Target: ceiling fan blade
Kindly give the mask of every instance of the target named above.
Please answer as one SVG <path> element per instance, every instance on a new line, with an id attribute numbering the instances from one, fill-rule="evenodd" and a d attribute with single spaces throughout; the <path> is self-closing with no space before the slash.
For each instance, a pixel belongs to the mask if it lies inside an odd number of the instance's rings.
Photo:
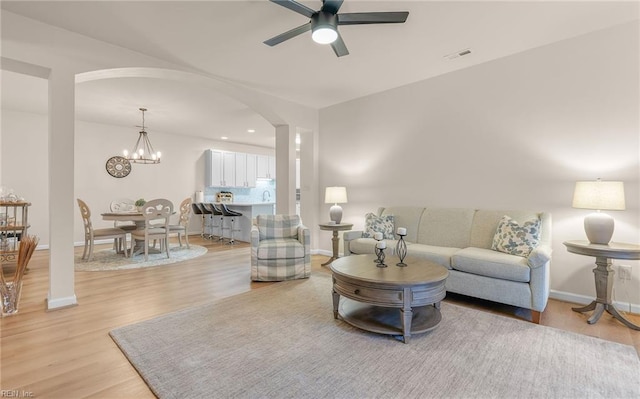
<path id="1" fill-rule="evenodd" d="M 269 0 L 279 5 L 310 18 L 316 13 L 316 11 L 304 5 L 293 0 Z"/>
<path id="2" fill-rule="evenodd" d="M 349 54 L 349 52 L 339 32 L 337 38 L 331 45 L 337 57 L 339 57 L 344 56 Z"/>
<path id="3" fill-rule="evenodd" d="M 404 23 L 409 15 L 409 12 L 365 12 L 361 13 L 346 13 L 338 14 L 338 25 L 347 25 L 370 24 L 393 23 Z"/>
<path id="4" fill-rule="evenodd" d="M 308 31 L 311 30 L 311 23 L 309 22 L 305 24 L 278 35 L 263 42 L 265 44 L 270 46 L 274 46 L 285 41 Z"/>
<path id="5" fill-rule="evenodd" d="M 328 12 L 333 14 L 337 14 L 344 0 L 324 0 L 323 3 L 323 7 L 322 5 L 321 11 Z"/>

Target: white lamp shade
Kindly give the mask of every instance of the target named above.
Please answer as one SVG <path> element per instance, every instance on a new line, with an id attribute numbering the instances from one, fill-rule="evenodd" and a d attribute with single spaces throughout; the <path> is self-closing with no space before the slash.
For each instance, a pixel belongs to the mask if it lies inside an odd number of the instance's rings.
<path id="1" fill-rule="evenodd" d="M 572 206 L 575 208 L 598 210 L 625 210 L 625 205 L 624 186 L 622 181 L 604 181 L 598 180 L 596 181 L 580 181 L 576 182 Z"/>
<path id="2" fill-rule="evenodd" d="M 326 187 L 325 196 L 325 203 L 337 204 L 338 203 L 347 203 L 347 198 L 346 187 Z"/>

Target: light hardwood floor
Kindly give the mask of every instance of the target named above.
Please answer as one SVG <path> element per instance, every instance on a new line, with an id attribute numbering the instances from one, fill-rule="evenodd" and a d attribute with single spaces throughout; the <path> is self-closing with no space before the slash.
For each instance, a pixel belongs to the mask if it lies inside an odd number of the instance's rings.
<path id="1" fill-rule="evenodd" d="M 233 247 L 192 236 L 190 242 L 206 246 L 210 251 L 202 257 L 176 264 L 143 269 L 108 272 L 76 272 L 76 290 L 79 306 L 49 312 L 43 311 L 48 289 L 48 251 L 37 251 L 31 260 L 28 273 L 25 277 L 18 314 L 0 319 L 1 341 L 0 389 L 24 391 L 38 398 L 154 398 L 152 393 L 108 335 L 111 329 L 272 284 L 250 282 L 249 266 L 250 252 L 248 244 L 240 243 Z M 571 311 L 572 304 L 551 300 L 542 317 L 541 324 L 634 346 L 640 354 L 640 332 L 629 329 L 606 314 L 594 326 L 586 323 L 589 314 L 582 314 Z M 528 311 L 450 294 L 446 301 L 508 316 L 528 319 L 530 315 Z M 319 265 L 328 257 L 317 255 L 312 257 L 313 273 L 329 273 L 328 269 Z M 633 321 L 640 324 L 640 316 L 630 315 Z"/>

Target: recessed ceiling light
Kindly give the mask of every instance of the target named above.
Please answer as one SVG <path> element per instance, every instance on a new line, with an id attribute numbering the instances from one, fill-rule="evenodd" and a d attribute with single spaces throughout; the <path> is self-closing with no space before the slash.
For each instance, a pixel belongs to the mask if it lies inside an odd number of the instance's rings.
<path id="1" fill-rule="evenodd" d="M 228 140 L 228 137 L 226 136 L 222 136 L 221 139 L 224 140 Z"/>
<path id="2" fill-rule="evenodd" d="M 250 133 L 255 133 L 255 129 L 248 129 L 247 132 Z"/>

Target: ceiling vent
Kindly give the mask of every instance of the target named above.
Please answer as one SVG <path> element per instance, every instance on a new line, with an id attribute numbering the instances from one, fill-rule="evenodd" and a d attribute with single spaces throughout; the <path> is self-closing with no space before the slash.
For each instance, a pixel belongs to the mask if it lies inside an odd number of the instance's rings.
<path id="1" fill-rule="evenodd" d="M 452 60 L 466 55 L 471 54 L 471 50 L 468 48 L 467 48 L 451 54 L 445 55 L 444 58 L 448 60 Z"/>

